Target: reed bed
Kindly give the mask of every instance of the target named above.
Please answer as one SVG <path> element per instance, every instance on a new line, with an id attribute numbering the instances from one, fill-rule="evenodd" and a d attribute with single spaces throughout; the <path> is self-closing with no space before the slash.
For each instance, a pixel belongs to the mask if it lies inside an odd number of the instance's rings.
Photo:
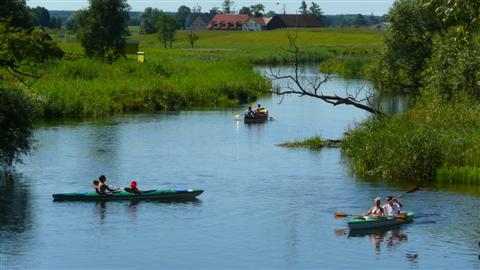
<path id="1" fill-rule="evenodd" d="M 437 169 L 436 174 L 436 181 L 439 183 L 457 184 L 480 185 L 480 167 L 475 167 L 466 166 L 464 167 L 442 167 Z"/>
<path id="2" fill-rule="evenodd" d="M 39 112 L 46 117 L 71 116 L 98 116 L 112 113 L 127 112 L 170 110 L 199 107 L 224 107 L 252 101 L 261 95 L 265 95 L 271 87 L 270 83 L 262 76 L 254 71 L 250 63 L 243 61 L 218 61 L 210 63 L 200 61 L 178 62 L 165 60 L 140 63 L 123 61 L 109 64 L 87 59 L 72 61 L 63 61 L 51 65 L 47 70 L 46 75 L 36 82 L 33 87 L 26 89 L 29 94 L 35 97 Z"/>

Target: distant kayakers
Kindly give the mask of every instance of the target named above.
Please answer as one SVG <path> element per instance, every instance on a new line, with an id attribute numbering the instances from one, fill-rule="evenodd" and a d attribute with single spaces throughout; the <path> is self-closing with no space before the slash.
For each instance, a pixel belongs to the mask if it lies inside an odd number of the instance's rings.
<path id="1" fill-rule="evenodd" d="M 401 203 L 397 201 L 398 200 L 391 196 L 388 196 L 387 199 L 387 205 L 386 203 L 383 207 L 384 214 L 387 216 L 396 216 L 401 213 L 400 212 L 400 211 L 403 206 Z"/>
<path id="2" fill-rule="evenodd" d="M 268 117 L 268 111 L 259 104 L 258 103 L 256 110 L 254 111 L 250 105 L 245 113 L 245 117 L 250 118 L 261 118 Z"/>
<path id="3" fill-rule="evenodd" d="M 249 106 L 247 111 L 245 112 L 245 116 L 249 118 L 254 118 L 255 116 L 255 112 L 253 111 L 251 106 Z"/>
<path id="4" fill-rule="evenodd" d="M 381 206 L 381 199 L 378 197 L 374 199 L 374 206 L 368 210 L 368 212 L 363 216 L 376 217 L 384 217 L 385 215 L 384 210 Z"/>

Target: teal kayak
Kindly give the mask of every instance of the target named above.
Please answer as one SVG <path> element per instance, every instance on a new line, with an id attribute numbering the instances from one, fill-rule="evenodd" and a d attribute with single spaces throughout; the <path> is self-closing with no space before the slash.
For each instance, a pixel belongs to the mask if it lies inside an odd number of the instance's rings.
<path id="1" fill-rule="evenodd" d="M 414 212 L 405 212 L 405 218 L 387 217 L 376 218 L 364 217 L 356 217 L 351 219 L 348 223 L 349 228 L 352 230 L 357 230 L 374 229 L 387 227 L 391 226 L 404 224 L 413 221 L 414 216 Z"/>
<path id="2" fill-rule="evenodd" d="M 173 189 L 165 190 L 160 190 L 153 190 L 145 191 L 139 194 L 131 193 L 126 191 L 114 192 L 113 194 L 105 195 L 100 195 L 95 192 L 67 193 L 53 194 L 53 201 L 103 201 L 126 200 L 144 200 L 167 201 L 184 201 L 195 200 L 197 196 L 203 193 L 203 190 L 171 190 Z"/>

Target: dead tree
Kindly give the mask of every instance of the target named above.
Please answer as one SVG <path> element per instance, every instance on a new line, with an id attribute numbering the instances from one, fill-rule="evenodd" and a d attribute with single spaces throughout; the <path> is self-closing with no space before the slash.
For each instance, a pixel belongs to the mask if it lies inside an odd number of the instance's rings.
<path id="1" fill-rule="evenodd" d="M 371 99 L 375 96 L 373 91 L 371 91 L 362 95 L 362 89 L 357 89 L 354 93 L 350 93 L 347 91 L 346 96 L 331 95 L 327 95 L 322 92 L 321 87 L 330 79 L 331 75 L 327 74 L 322 77 L 321 75 L 315 76 L 315 80 L 307 80 L 306 85 L 300 81 L 299 67 L 300 61 L 299 56 L 300 50 L 296 43 L 298 35 L 295 31 L 294 33 L 289 33 L 288 37 L 290 45 L 290 51 L 294 56 L 294 75 L 282 75 L 274 73 L 272 67 L 270 67 L 270 73 L 266 76 L 273 81 L 284 79 L 289 79 L 287 86 L 283 89 L 275 86 L 272 92 L 277 95 L 282 96 L 282 100 L 285 95 L 294 94 L 301 96 L 307 96 L 317 98 L 334 106 L 341 105 L 350 105 L 378 116 L 384 116 L 383 112 L 371 105 Z"/>

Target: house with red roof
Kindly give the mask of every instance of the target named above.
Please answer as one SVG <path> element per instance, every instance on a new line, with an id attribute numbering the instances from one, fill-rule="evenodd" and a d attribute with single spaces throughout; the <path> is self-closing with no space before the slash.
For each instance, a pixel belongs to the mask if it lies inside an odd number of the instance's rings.
<path id="1" fill-rule="evenodd" d="M 248 31 L 246 32 L 255 31 L 261 31 L 267 29 L 268 22 L 273 18 L 271 17 L 251 17 L 242 27 L 242 31 Z"/>
<path id="2" fill-rule="evenodd" d="M 245 14 L 217 14 L 210 22 L 208 25 L 208 30 L 242 30 L 242 26 L 249 20 L 249 16 Z"/>

